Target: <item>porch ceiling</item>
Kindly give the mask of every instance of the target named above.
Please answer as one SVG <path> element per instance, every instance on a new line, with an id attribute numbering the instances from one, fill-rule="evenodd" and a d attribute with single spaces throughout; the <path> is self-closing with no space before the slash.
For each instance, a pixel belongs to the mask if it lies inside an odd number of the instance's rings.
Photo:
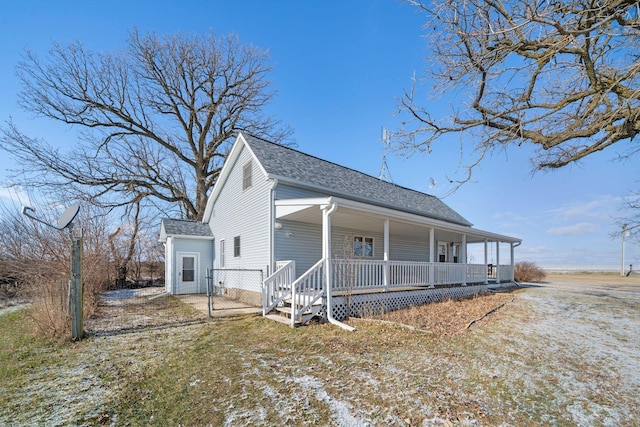
<path id="1" fill-rule="evenodd" d="M 456 227 L 462 229 L 448 229 L 441 226 L 429 224 L 426 218 L 424 224 L 395 218 L 372 212 L 340 206 L 331 216 L 332 226 L 362 231 L 379 233 L 383 231 L 385 218 L 390 220 L 389 228 L 390 234 L 398 236 L 423 236 L 428 240 L 430 226 L 435 228 L 435 240 L 451 242 L 460 241 L 462 232 L 467 235 L 467 243 L 481 243 L 488 237 L 490 241 L 496 241 L 484 232 L 468 227 Z M 276 207 L 276 220 L 287 220 L 322 225 L 322 207 L 327 205 L 326 201 L 322 204 L 302 203 L 298 201 L 288 205 L 283 199 Z"/>
<path id="2" fill-rule="evenodd" d="M 363 212 L 344 208 L 340 208 L 331 215 L 332 226 L 365 231 L 373 231 L 378 232 L 382 230 L 384 226 L 384 218 Z M 279 219 L 322 225 L 322 210 L 320 205 L 313 206 L 309 205 L 304 206 L 298 205 L 295 210 L 288 206 L 278 206 L 276 209 L 276 218 Z"/>

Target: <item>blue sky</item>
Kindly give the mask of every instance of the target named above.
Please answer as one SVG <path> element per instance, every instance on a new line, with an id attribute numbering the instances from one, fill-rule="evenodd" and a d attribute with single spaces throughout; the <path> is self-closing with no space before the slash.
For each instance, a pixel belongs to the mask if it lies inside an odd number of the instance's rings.
<path id="1" fill-rule="evenodd" d="M 18 80 L 15 75 L 15 66 L 26 47 L 44 56 L 54 42 L 65 43 L 78 40 L 95 51 L 122 49 L 128 31 L 135 26 L 141 31 L 203 33 L 212 29 L 219 34 L 236 32 L 244 43 L 252 43 L 269 51 L 274 70 L 270 78 L 278 94 L 269 111 L 294 129 L 294 137 L 300 150 L 376 176 L 380 173 L 383 150 L 381 127 L 394 129 L 399 119 L 394 115 L 403 89 L 408 87 L 414 71 L 419 74 L 425 66 L 426 42 L 421 36 L 422 17 L 408 5 L 391 0 L 263 1 L 66 1 L 8 2 L 0 17 L 0 117 L 3 123 L 10 117 L 31 136 L 44 138 L 63 147 L 73 141 L 73 131 L 58 124 L 32 117 L 17 107 Z M 587 265 L 593 264 L 620 265 L 620 239 L 610 237 L 619 228 L 614 220 L 622 214 L 623 198 L 639 187 L 637 161 L 614 161 L 628 146 L 622 145 L 594 155 L 578 164 L 554 172 L 531 174 L 529 148 L 513 148 L 486 159 L 474 173 L 473 181 L 443 200 L 479 228 L 522 238 L 524 243 L 516 252 L 517 259 L 536 262 L 541 265 L 562 264 Z M 440 196 L 450 189 L 447 178 L 455 173 L 459 160 L 459 140 L 451 139 L 437 143 L 432 154 L 403 158 L 390 155 L 387 159 L 391 176 L 397 184 Z M 629 241 L 626 246 L 626 263 L 640 265 L 640 245 Z M 6 182 L 11 162 L 5 153 L 0 153 L 0 182 Z M 6 190 L 0 188 L 0 200 L 7 204 Z M 446 101 L 424 101 L 436 103 L 436 108 L 446 108 Z M 430 187 L 431 178 L 438 184 Z"/>

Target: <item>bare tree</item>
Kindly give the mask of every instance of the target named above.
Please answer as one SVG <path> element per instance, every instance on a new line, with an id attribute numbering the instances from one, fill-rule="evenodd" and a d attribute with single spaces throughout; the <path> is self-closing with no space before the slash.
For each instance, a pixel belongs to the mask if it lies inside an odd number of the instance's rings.
<path id="1" fill-rule="evenodd" d="M 425 76 L 414 79 L 411 89 L 405 92 L 399 109 L 406 118 L 401 129 L 395 134 L 396 148 L 407 153 L 431 150 L 432 143 L 446 134 L 461 134 L 463 141 L 470 141 L 475 153 L 463 182 L 469 179 L 472 167 L 476 165 L 491 151 L 511 145 L 532 144 L 538 149 L 532 161 L 535 170 L 562 167 L 623 140 L 632 140 L 640 130 L 640 3 L 636 1 L 614 0 L 601 2 L 591 0 L 543 1 L 517 0 L 506 2 L 490 0 L 432 1 L 408 0 L 429 17 L 424 29 L 430 37 L 429 65 Z M 433 111 L 432 104 L 421 97 L 419 85 L 423 80 L 433 82 L 433 89 L 447 95 L 464 94 L 468 97 L 446 111 Z M 624 156 L 630 156 L 639 150 L 635 144 Z"/>
<path id="2" fill-rule="evenodd" d="M 116 287 L 121 288 L 126 287 L 128 269 L 136 251 L 138 235 L 140 228 L 140 201 L 134 203 L 131 215 L 132 221 L 128 223 L 129 227 L 124 231 L 125 227 L 121 226 L 117 227 L 115 231 L 109 234 L 108 238 L 110 251 L 114 264 L 116 275 Z"/>
<path id="3" fill-rule="evenodd" d="M 17 68 L 23 86 L 19 100 L 22 107 L 40 116 L 81 128 L 80 142 L 68 152 L 63 152 L 43 141 L 26 135 L 10 120 L 0 134 L 0 146 L 15 157 L 22 168 L 16 175 L 16 183 L 41 188 L 64 187 L 81 197 L 108 208 L 128 205 L 146 198 L 161 206 L 178 208 L 184 218 L 202 219 L 208 195 L 217 178 L 235 132 L 242 129 L 277 142 L 286 141 L 291 131 L 263 112 L 273 95 L 267 77 L 271 69 L 266 52 L 256 47 L 242 45 L 235 34 L 220 38 L 213 33 L 203 36 L 176 35 L 160 37 L 153 33 L 142 36 L 134 29 L 130 34 L 124 52 L 94 53 L 78 42 L 67 45 L 55 44 L 44 61 L 28 50 Z"/>

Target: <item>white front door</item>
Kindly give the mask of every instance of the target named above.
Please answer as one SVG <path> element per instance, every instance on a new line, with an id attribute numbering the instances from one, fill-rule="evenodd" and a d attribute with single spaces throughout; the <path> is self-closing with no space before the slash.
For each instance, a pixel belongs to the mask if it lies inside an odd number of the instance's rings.
<path id="1" fill-rule="evenodd" d="M 176 294 L 200 293 L 199 278 L 199 253 L 178 253 L 178 273 Z"/>

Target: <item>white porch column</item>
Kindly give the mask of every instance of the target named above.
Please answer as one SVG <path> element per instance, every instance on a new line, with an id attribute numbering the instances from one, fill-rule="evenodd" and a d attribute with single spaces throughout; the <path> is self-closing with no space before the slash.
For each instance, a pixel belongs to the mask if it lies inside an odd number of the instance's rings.
<path id="1" fill-rule="evenodd" d="M 323 233 L 323 255 L 325 263 L 325 273 L 326 287 L 325 291 L 326 295 L 326 301 L 327 319 L 329 322 L 349 331 L 354 331 L 354 328 L 339 321 L 333 317 L 332 302 L 332 288 L 333 284 L 332 263 L 331 255 L 332 251 L 331 244 L 331 218 L 330 216 L 338 207 L 337 203 L 330 196 L 329 201 L 330 204 L 323 209 L 323 225 L 322 229 Z"/>
<path id="2" fill-rule="evenodd" d="M 389 220 L 385 218 L 384 223 L 384 256 L 383 279 L 383 283 L 385 290 L 385 292 L 388 291 L 389 281 Z"/>
<path id="3" fill-rule="evenodd" d="M 510 250 L 511 270 L 511 281 L 514 282 L 515 282 L 515 271 L 514 252 L 514 245 L 513 241 L 510 245 Z"/>
<path id="4" fill-rule="evenodd" d="M 429 264 L 430 262 L 429 271 L 429 287 L 433 288 L 435 284 L 435 229 L 430 227 L 429 232 L 429 243 L 430 247 L 429 256 Z"/>
<path id="5" fill-rule="evenodd" d="M 325 270 L 327 277 L 327 286 L 330 282 L 331 265 L 332 267 L 331 259 L 332 255 L 331 244 L 331 220 L 330 213 L 326 208 L 323 212 L 322 239 L 322 256 L 325 261 Z"/>
<path id="6" fill-rule="evenodd" d="M 496 243 L 496 283 L 499 284 L 500 284 L 500 278 L 499 274 L 500 270 L 500 252 L 499 254 L 500 243 L 498 240 Z"/>
<path id="7" fill-rule="evenodd" d="M 459 255 L 462 260 L 463 264 L 463 286 L 467 286 L 467 265 L 466 252 L 467 238 L 466 234 L 462 234 L 462 240 L 460 248 L 460 253 Z"/>
<path id="8" fill-rule="evenodd" d="M 485 238 L 484 243 L 484 257 L 485 275 L 485 285 L 488 285 L 488 239 Z"/>
<path id="9" fill-rule="evenodd" d="M 332 277 L 331 246 L 331 221 L 330 212 L 331 208 L 326 208 L 322 210 L 322 255 L 325 265 L 325 291 L 327 298 L 327 315 L 328 319 L 332 319 Z M 292 301 L 294 295 L 295 289 L 292 288 Z M 294 325 L 293 320 L 291 325 Z"/>
<path id="10" fill-rule="evenodd" d="M 174 248 L 172 236 L 168 236 L 165 246 L 165 291 L 171 294 L 175 294 L 175 276 L 174 278 L 175 270 L 173 252 Z"/>

